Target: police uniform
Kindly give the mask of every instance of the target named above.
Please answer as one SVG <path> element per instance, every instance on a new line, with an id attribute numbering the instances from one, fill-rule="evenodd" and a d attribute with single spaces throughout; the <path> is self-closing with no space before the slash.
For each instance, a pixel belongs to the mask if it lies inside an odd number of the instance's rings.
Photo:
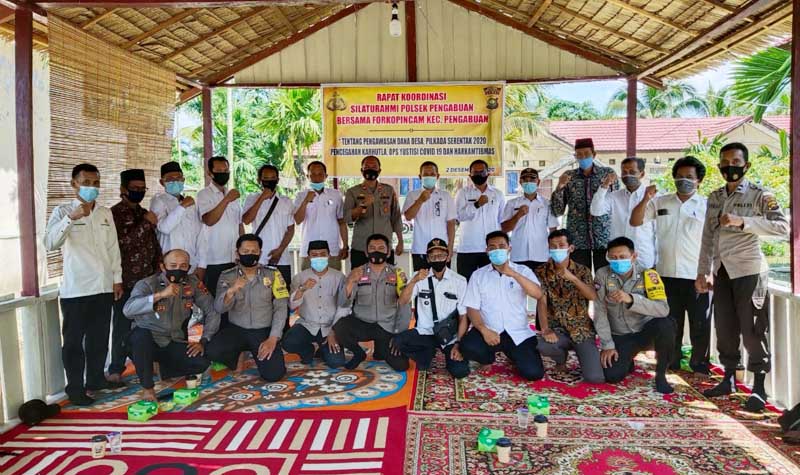
<path id="1" fill-rule="evenodd" d="M 606 383 L 616 383 L 622 380 L 633 368 L 634 357 L 640 352 L 655 346 L 657 356 L 656 375 L 664 376 L 671 360 L 675 331 L 674 323 L 669 317 L 669 308 L 662 282 L 657 272 L 651 269 L 643 270 L 634 262 L 630 277 L 625 280 L 618 274 L 612 272 L 609 266 L 599 269 L 595 276 L 595 286 L 598 296 L 594 310 L 594 325 L 601 342 L 601 350 L 617 349 L 618 359 L 608 368 L 604 369 Z M 607 295 L 620 289 L 633 297 L 633 304 L 607 302 Z"/>
<path id="2" fill-rule="evenodd" d="M 212 360 L 222 362 L 231 369 L 237 368 L 239 356 L 242 351 L 249 351 L 253 354 L 260 376 L 267 381 L 276 381 L 281 379 L 286 372 L 283 354 L 280 344 L 276 344 L 274 351 L 269 358 L 262 360 L 258 359 L 259 345 L 269 337 L 281 338 L 288 318 L 288 289 L 279 269 L 258 264 L 255 275 L 233 297 L 229 303 L 225 303 L 225 295 L 239 277 L 245 276 L 244 268 L 240 265 L 225 271 L 220 275 L 215 303 L 216 310 L 220 313 L 228 312 L 228 322 L 207 348 L 208 357 Z"/>
<path id="3" fill-rule="evenodd" d="M 355 356 L 354 361 L 364 357 L 364 352 L 358 343 L 362 341 L 374 341 L 374 359 L 383 360 L 397 371 L 405 371 L 408 367 L 408 360 L 406 356 L 390 354 L 389 343 L 393 336 L 407 329 L 410 323 L 410 305 L 398 305 L 399 294 L 398 289 L 402 290 L 402 281 L 406 281 L 404 274 L 392 265 L 386 264 L 381 272 L 372 272 L 369 265 L 365 265 L 363 275 L 353 287 L 351 296 L 344 301 L 344 306 L 352 309 L 352 314 L 341 319 L 333 326 L 336 336 L 342 347 L 350 350 Z"/>
<path id="4" fill-rule="evenodd" d="M 434 306 L 437 320 L 442 321 L 449 316 L 458 320 L 466 317 L 466 308 L 463 303 L 466 295 L 467 279 L 445 266 L 443 277 L 439 280 L 431 269 L 428 278 L 417 282 L 413 289 L 412 300 L 415 304 L 416 323 L 415 328 L 404 331 L 395 337 L 394 342 L 402 353 L 415 361 L 418 369 L 427 371 L 438 347 L 444 352 L 447 371 L 456 378 L 463 378 L 469 374 L 469 365 L 466 359 L 459 361 L 453 360 L 450 355 L 454 346 L 458 345 L 458 336 L 454 335 L 453 340 L 441 345 L 434 335 Z M 427 252 L 437 249 L 447 252 L 446 242 L 440 239 L 432 239 L 427 246 Z"/>
<path id="5" fill-rule="evenodd" d="M 768 264 L 761 251 L 759 236 L 787 237 L 789 233 L 789 223 L 773 194 L 746 180 L 742 180 L 734 191 L 728 194 L 725 186 L 711 193 L 708 201 L 697 275 L 711 274 L 713 261 L 715 324 L 720 361 L 728 373 L 733 373 L 740 360 L 740 334 L 748 354 L 747 368 L 754 373 L 766 373 L 770 371 L 770 358 L 767 333 L 769 324 Z M 719 218 L 728 212 L 744 218 L 743 228 L 720 227 Z"/>
<path id="6" fill-rule="evenodd" d="M 348 224 L 353 223 L 353 230 L 350 259 L 352 268 L 366 264 L 368 260 L 366 254 L 367 238 L 374 234 L 381 234 L 388 237 L 391 243 L 393 234 L 402 235 L 402 219 L 397 196 L 393 187 L 387 184 L 378 183 L 372 192 L 366 185 L 362 183 L 347 190 L 344 203 L 344 218 Z M 366 208 L 366 214 L 354 221 L 352 217 L 352 210 L 357 207 L 366 207 L 365 202 L 367 194 L 372 194 L 374 199 L 372 207 Z M 394 263 L 394 256 L 390 249 L 389 263 Z"/>
<path id="7" fill-rule="evenodd" d="M 194 312 L 202 312 L 203 332 L 200 340 L 207 347 L 218 331 L 220 318 L 214 307 L 213 298 L 203 284 L 193 275 L 186 276 L 186 282 L 180 285 L 180 294 L 154 302 L 154 294 L 163 290 L 169 285 L 165 273 L 161 272 L 137 282 L 123 310 L 126 317 L 133 320 L 132 330 L 128 340 L 132 356 L 141 385 L 146 389 L 153 389 L 153 362 L 158 360 L 162 378 L 201 373 L 209 366 L 210 361 L 203 355 L 191 357 L 186 354 L 188 345 L 187 325 Z"/>

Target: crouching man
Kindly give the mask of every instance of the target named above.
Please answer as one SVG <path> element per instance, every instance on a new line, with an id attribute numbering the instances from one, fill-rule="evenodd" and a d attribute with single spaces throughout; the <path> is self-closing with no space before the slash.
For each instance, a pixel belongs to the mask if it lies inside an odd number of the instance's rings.
<path id="1" fill-rule="evenodd" d="M 123 310 L 125 317 L 134 320 L 128 342 L 143 392 L 142 399 L 155 401 L 153 374 L 153 362 L 159 362 L 161 377 L 165 379 L 172 377 L 201 373 L 209 367 L 209 361 L 204 355 L 206 347 L 219 328 L 220 318 L 213 304 L 213 298 L 196 276 L 187 274 L 190 268 L 189 254 L 185 250 L 173 249 L 164 255 L 164 261 L 161 265 L 161 272 L 137 282 Z M 199 342 L 188 342 L 187 326 L 196 308 L 203 313 L 203 332 Z"/>

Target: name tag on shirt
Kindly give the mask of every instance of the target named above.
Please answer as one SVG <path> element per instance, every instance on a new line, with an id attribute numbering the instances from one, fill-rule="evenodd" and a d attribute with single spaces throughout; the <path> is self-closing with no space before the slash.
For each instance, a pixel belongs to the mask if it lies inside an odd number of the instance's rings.
<path id="1" fill-rule="evenodd" d="M 658 209 L 657 211 L 657 215 L 660 216 L 664 216 L 669 215 L 669 210 L 667 209 Z"/>

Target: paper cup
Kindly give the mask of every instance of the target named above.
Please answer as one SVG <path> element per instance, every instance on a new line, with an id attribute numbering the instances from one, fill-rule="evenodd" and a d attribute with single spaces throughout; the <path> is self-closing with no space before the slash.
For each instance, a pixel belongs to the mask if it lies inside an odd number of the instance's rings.
<path id="1" fill-rule="evenodd" d="M 501 463 L 506 464 L 510 463 L 511 440 L 505 437 L 497 440 L 496 448 L 498 461 Z"/>
<path id="2" fill-rule="evenodd" d="M 92 458 L 97 459 L 105 457 L 106 445 L 108 440 L 106 436 L 101 435 L 97 435 L 92 437 L 91 441 L 92 445 L 91 446 Z"/>

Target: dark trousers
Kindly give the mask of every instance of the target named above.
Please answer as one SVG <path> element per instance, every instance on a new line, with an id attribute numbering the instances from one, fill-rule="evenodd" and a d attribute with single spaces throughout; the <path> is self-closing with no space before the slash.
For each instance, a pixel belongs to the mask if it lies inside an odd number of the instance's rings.
<path id="1" fill-rule="evenodd" d="M 114 301 L 113 306 L 113 326 L 111 348 L 111 360 L 108 369 L 108 373 L 121 375 L 125 369 L 125 365 L 129 352 L 127 341 L 133 321 L 124 316 L 123 311 L 124 305 L 130 297 L 131 291 L 126 291 L 120 300 Z"/>
<path id="2" fill-rule="evenodd" d="M 139 379 L 143 388 L 150 389 L 154 387 L 153 374 L 153 362 L 159 362 L 162 379 L 201 373 L 207 369 L 210 363 L 209 359 L 204 354 L 193 357 L 187 356 L 188 343 L 171 341 L 166 347 L 160 347 L 155 341 L 150 330 L 135 327 L 130 333 L 128 342 Z"/>
<path id="3" fill-rule="evenodd" d="M 204 284 L 212 295 L 212 296 L 216 297 L 217 287 L 221 273 L 235 266 L 235 263 L 225 263 L 227 264 L 209 265 L 207 266 L 203 281 Z"/>
<path id="4" fill-rule="evenodd" d="M 537 339 L 534 335 L 517 345 L 506 331 L 500 333 L 500 344 L 490 347 L 477 329 L 473 328 L 461 339 L 460 348 L 461 352 L 465 359 L 472 360 L 484 365 L 493 363 L 495 359 L 495 352 L 502 351 L 516 366 L 521 376 L 529 381 L 541 380 L 544 376 L 544 369 L 541 356 L 537 349 Z"/>
<path id="5" fill-rule="evenodd" d="M 374 347 L 373 357 L 377 360 L 385 360 L 387 364 L 397 371 L 404 371 L 408 369 L 408 360 L 406 356 L 400 355 L 392 355 L 389 346 L 391 340 L 395 335 L 383 329 L 379 324 L 365 322 L 352 315 L 340 319 L 334 326 L 334 330 L 337 338 L 342 347 L 348 349 L 355 354 L 363 353 L 363 349 L 360 347 L 359 342 L 368 341 L 373 341 Z"/>
<path id="6" fill-rule="evenodd" d="M 63 339 L 62 360 L 65 369 L 67 382 L 65 389 L 68 398 L 84 395 L 86 389 L 98 388 L 105 385 L 104 367 L 108 351 L 109 333 L 112 315 L 113 293 L 105 293 L 88 296 L 59 299 L 63 319 L 62 334 Z M 84 383 L 84 370 L 87 377 Z"/>
<path id="7" fill-rule="evenodd" d="M 239 356 L 242 351 L 251 351 L 261 378 L 271 382 L 277 381 L 284 377 L 286 370 L 282 348 L 278 343 L 271 356 L 263 360 L 258 359 L 259 345 L 269 337 L 271 328 L 247 329 L 229 323 L 216 334 L 206 346 L 206 355 L 210 360 L 224 363 L 229 369 L 236 369 L 238 364 Z"/>
<path id="8" fill-rule="evenodd" d="M 313 342 L 317 344 L 323 360 L 328 367 L 333 368 L 337 368 L 345 364 L 345 356 L 344 351 L 340 349 L 338 352 L 332 352 L 328 346 L 326 338 L 322 336 L 322 332 L 318 331 L 316 335 L 312 335 L 309 330 L 299 324 L 295 324 L 290 329 L 285 332 L 282 344 L 283 348 L 289 353 L 293 353 L 298 354 L 304 364 L 311 364 L 315 355 Z"/>
<path id="9" fill-rule="evenodd" d="M 726 370 L 734 371 L 740 361 L 740 336 L 748 355 L 747 370 L 756 373 L 765 373 L 771 370 L 768 333 L 769 329 L 769 294 L 767 293 L 762 309 L 757 309 L 752 302 L 753 293 L 758 283 L 759 275 L 752 275 L 731 279 L 722 265 L 715 277 L 713 294 L 715 326 L 720 361 Z"/>
<path id="10" fill-rule="evenodd" d="M 457 272 L 468 280 L 469 280 L 474 271 L 491 263 L 486 252 L 480 253 L 456 253 L 457 265 Z"/>
<path id="11" fill-rule="evenodd" d="M 616 383 L 622 381 L 630 372 L 634 365 L 634 359 L 639 352 L 654 348 L 657 356 L 656 375 L 664 375 L 672 359 L 672 354 L 674 346 L 675 328 L 673 320 L 668 318 L 654 318 L 647 322 L 640 332 L 621 335 L 613 335 L 613 339 L 619 358 L 608 368 L 604 369 L 606 383 Z"/>
<path id="12" fill-rule="evenodd" d="M 545 264 L 546 264 L 546 262 L 534 261 L 521 261 L 517 262 L 514 262 L 519 265 L 523 265 L 527 267 L 533 272 L 535 273 L 536 269 L 540 267 Z"/>
<path id="13" fill-rule="evenodd" d="M 361 266 L 369 262 L 366 252 L 357 250 L 351 249 L 350 254 L 351 269 Z M 395 263 L 395 258 L 394 251 L 390 251 L 389 259 L 388 257 L 387 262 L 393 266 Z"/>
<path id="14" fill-rule="evenodd" d="M 587 267 L 592 271 L 592 265 L 594 265 L 594 273 L 596 273 L 598 269 L 609 265 L 605 257 L 607 250 L 603 248 L 603 249 L 586 250 L 576 249 L 570 256 L 571 259 L 578 263 Z"/>
<path id="15" fill-rule="evenodd" d="M 434 336 L 430 335 L 420 335 L 416 329 L 411 329 L 400 333 L 394 337 L 394 343 L 403 354 L 415 361 L 419 370 L 428 370 L 437 349 L 441 349 L 445 357 L 447 371 L 455 378 L 462 378 L 467 376 L 470 371 L 469 365 L 467 360 L 458 361 L 451 359 L 451 354 L 452 348 L 456 345 L 450 344 L 443 348 L 439 345 Z"/>
<path id="16" fill-rule="evenodd" d="M 682 354 L 681 350 L 683 339 L 685 315 L 688 315 L 690 326 L 690 337 L 692 348 L 692 354 L 690 360 L 690 366 L 695 369 L 709 364 L 710 321 L 711 317 L 709 310 L 709 294 L 697 294 L 694 285 L 695 281 L 690 279 L 670 278 L 664 277 L 663 280 L 670 309 L 670 317 L 675 323 L 675 346 L 673 352 L 673 367 L 680 364 Z"/>

